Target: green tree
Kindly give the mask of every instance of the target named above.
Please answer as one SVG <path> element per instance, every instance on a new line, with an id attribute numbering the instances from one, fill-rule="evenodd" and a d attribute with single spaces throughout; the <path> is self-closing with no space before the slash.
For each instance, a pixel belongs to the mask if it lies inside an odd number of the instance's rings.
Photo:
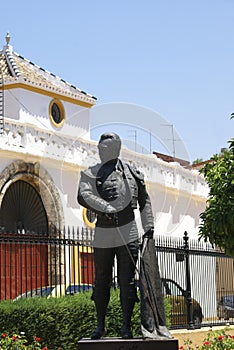
<path id="1" fill-rule="evenodd" d="M 202 221 L 199 230 L 199 237 L 205 239 L 205 241 L 210 241 L 211 244 L 215 244 L 225 250 L 226 254 L 232 256 L 234 259 L 234 137 L 229 142 L 229 148 L 219 155 L 214 155 L 211 159 L 200 171 L 204 176 L 209 186 L 210 190 L 205 211 L 200 216 Z M 231 118 L 234 118 L 233 114 Z"/>

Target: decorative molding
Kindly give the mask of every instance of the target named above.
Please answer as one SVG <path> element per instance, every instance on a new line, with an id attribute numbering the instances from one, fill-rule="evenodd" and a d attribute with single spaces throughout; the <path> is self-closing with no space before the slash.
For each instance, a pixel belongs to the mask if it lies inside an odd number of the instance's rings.
<path id="1" fill-rule="evenodd" d="M 6 151 L 17 152 L 20 158 L 25 154 L 42 159 L 49 159 L 55 162 L 59 162 L 63 168 L 75 168 L 84 169 L 99 162 L 97 146 L 97 142 L 58 134 L 48 131 L 42 130 L 34 126 L 23 124 L 15 121 L 5 120 L 5 132 L 0 139 L 0 152 Z M 189 195 L 199 196 L 205 199 L 209 191 L 208 186 L 203 176 L 192 170 L 185 169 L 177 163 L 168 163 L 155 157 L 154 155 L 146 155 L 138 154 L 127 149 L 122 149 L 121 156 L 122 159 L 129 162 L 139 168 L 144 174 L 149 187 L 153 187 L 159 185 L 173 191 L 185 192 Z"/>
<path id="2" fill-rule="evenodd" d="M 68 97 L 67 95 L 66 97 L 64 91 L 58 91 L 58 89 L 54 89 L 50 87 L 41 87 L 37 84 L 32 82 L 19 82 L 12 83 L 12 80 L 15 81 L 15 78 L 11 78 L 9 85 L 6 79 L 4 81 L 4 90 L 8 90 L 20 88 L 33 92 L 48 96 L 52 98 L 55 98 L 78 105 L 83 106 L 81 107 L 91 108 L 94 104 L 91 99 L 87 98 L 86 97 L 82 95 L 77 100 L 77 94 L 67 93 Z M 1 91 L 2 87 L 0 87 Z"/>

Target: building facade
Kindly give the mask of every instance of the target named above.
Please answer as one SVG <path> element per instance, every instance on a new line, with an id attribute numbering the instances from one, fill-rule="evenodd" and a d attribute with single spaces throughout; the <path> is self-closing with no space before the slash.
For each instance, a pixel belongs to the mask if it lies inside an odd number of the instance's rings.
<path id="1" fill-rule="evenodd" d="M 0 164 L 0 226 L 6 230 L 26 230 L 44 229 L 48 226 L 53 225 L 57 227 L 84 225 L 82 210 L 79 206 L 76 199 L 80 170 L 98 161 L 96 142 L 90 140 L 89 127 L 89 111 L 96 103 L 96 98 L 77 88 L 19 55 L 14 52 L 7 35 L 5 45 L 0 53 L 1 84 L 0 89 L 2 105 L 1 113 Z M 142 170 L 145 175 L 153 206 L 157 234 L 182 235 L 186 229 L 192 237 L 196 237 L 199 223 L 199 214 L 204 210 L 208 189 L 203 177 L 196 172 L 186 169 L 176 162 L 168 163 L 153 155 L 148 156 L 136 153 L 124 148 L 122 152 L 122 158 L 134 164 Z M 11 208 L 9 216 L 9 204 Z"/>
<path id="2" fill-rule="evenodd" d="M 10 38 L 7 34 L 5 44 L 0 52 L 0 212 L 0 226 L 1 232 L 9 234 L 24 235 L 37 232 L 47 235 L 51 228 L 61 230 L 65 227 L 77 227 L 92 228 L 96 225 L 91 215 L 77 203 L 77 193 L 80 171 L 98 161 L 97 142 L 90 139 L 90 109 L 96 105 L 96 98 L 33 63 L 15 52 L 10 44 Z M 155 221 L 155 234 L 182 237 L 185 230 L 189 233 L 191 238 L 197 238 L 199 223 L 199 215 L 205 209 L 208 188 L 204 178 L 195 170 L 187 169 L 177 162 L 167 162 L 159 158 L 156 154 L 148 155 L 139 154 L 123 147 L 121 154 L 122 159 L 135 165 L 144 173 L 152 204 Z M 141 233 L 141 224 L 137 213 L 137 222 Z M 47 277 L 46 283 L 50 282 Z M 87 254 L 93 252 L 89 250 Z"/>

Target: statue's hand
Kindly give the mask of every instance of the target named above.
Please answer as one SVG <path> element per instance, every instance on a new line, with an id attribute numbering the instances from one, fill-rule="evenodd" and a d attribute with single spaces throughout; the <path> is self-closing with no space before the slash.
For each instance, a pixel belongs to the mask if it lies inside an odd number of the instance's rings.
<path id="1" fill-rule="evenodd" d="M 117 223 L 117 214 L 116 209 L 111 205 L 109 203 L 105 210 L 105 216 L 110 220 L 115 221 L 113 222 Z"/>
<path id="2" fill-rule="evenodd" d="M 107 214 L 112 214 L 116 213 L 116 209 L 110 204 L 108 204 L 105 209 L 105 214 L 106 214 L 109 215 Z"/>

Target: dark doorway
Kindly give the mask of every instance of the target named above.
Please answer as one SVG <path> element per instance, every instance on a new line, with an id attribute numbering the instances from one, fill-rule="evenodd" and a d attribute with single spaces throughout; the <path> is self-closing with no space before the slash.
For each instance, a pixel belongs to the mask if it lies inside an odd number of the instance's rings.
<path id="1" fill-rule="evenodd" d="M 14 233 L 40 233 L 47 234 L 48 226 L 48 222 L 46 212 L 42 201 L 40 196 L 34 187 L 30 184 L 22 180 L 18 180 L 11 185 L 6 192 L 4 196 L 0 210 L 0 227 L 3 232 Z"/>
<path id="2" fill-rule="evenodd" d="M 22 180 L 18 180 L 10 185 L 4 196 L 0 210 L 0 300 L 5 299 L 13 299 L 18 295 L 28 291 L 48 284 L 48 245 L 43 242 L 48 234 L 48 221 L 46 212 L 41 197 L 35 188 L 30 184 Z"/>

